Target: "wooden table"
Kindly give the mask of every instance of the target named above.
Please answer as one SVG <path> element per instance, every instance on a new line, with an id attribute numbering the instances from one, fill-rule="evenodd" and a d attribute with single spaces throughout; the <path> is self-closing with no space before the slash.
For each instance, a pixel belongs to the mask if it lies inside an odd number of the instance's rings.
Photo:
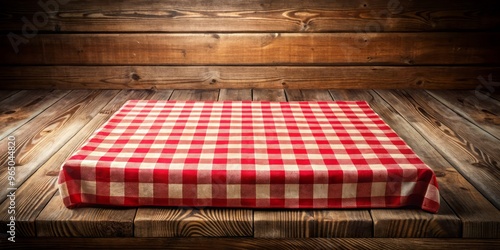
<path id="1" fill-rule="evenodd" d="M 348 248 L 413 248 L 421 246 L 438 249 L 444 247 L 468 249 L 481 246 L 491 248 L 500 247 L 500 179 L 498 146 L 500 138 L 499 120 L 500 108 L 500 96 L 496 93 L 486 99 L 472 91 L 374 90 L 324 90 L 215 89 L 207 90 L 40 90 L 0 91 L 0 156 L 2 167 L 7 165 L 7 141 L 14 135 L 17 148 L 15 181 L 16 243 L 10 243 L 3 237 L 1 244 L 9 247 L 42 246 L 61 248 L 79 244 L 95 248 L 103 247 L 134 248 L 142 246 L 212 247 L 216 246 L 251 248 L 257 246 L 277 249 L 286 246 L 300 248 L 333 248 L 341 246 Z M 126 101 L 131 99 L 194 100 L 269 100 L 273 101 L 326 100 L 367 100 L 371 106 L 437 174 L 442 196 L 442 206 L 438 214 L 432 214 L 416 209 L 328 210 L 279 210 L 164 208 L 84 208 L 71 210 L 64 207 L 57 191 L 56 183 L 60 165 L 73 152 Z M 6 188 L 0 190 L 1 233 L 7 232 L 10 216 L 7 212 L 10 205 Z M 7 167 L 0 169 L 0 188 L 8 186 Z"/>

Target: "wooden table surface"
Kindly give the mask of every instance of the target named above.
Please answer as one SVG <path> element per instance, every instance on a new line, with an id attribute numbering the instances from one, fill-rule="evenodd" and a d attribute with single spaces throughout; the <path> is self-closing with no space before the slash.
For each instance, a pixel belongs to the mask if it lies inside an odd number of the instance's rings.
<path id="1" fill-rule="evenodd" d="M 287 246 L 293 248 L 378 247 L 412 248 L 420 246 L 464 248 L 473 246 L 491 248 L 500 247 L 500 150 L 500 96 L 499 92 L 481 93 L 471 90 L 331 90 L 232 89 L 210 90 L 0 90 L 0 166 L 7 166 L 8 154 L 7 142 L 14 137 L 17 146 L 15 181 L 16 243 L 10 243 L 2 236 L 1 244 L 11 246 L 37 246 L 42 245 L 62 248 L 70 244 L 82 244 L 98 248 L 110 243 L 123 248 L 150 244 L 159 247 L 169 243 L 173 246 L 202 248 L 217 244 L 229 248 L 253 248 L 257 246 L 276 248 Z M 437 174 L 442 198 L 440 212 L 434 215 L 417 209 L 304 210 L 269 210 L 197 208 L 92 208 L 67 209 L 63 205 L 56 187 L 59 168 L 66 158 L 71 154 L 126 101 L 132 99 L 191 100 L 267 100 L 275 101 L 330 100 L 367 100 L 371 106 Z M 10 221 L 8 189 L 3 187 L 0 192 L 0 234 L 8 231 L 7 225 Z M 0 172 L 0 187 L 9 186 L 7 167 L 1 167 Z"/>

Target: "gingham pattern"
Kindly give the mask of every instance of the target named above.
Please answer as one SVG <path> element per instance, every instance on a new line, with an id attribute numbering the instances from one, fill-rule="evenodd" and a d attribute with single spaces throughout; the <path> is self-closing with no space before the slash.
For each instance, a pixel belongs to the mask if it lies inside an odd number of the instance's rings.
<path id="1" fill-rule="evenodd" d="M 60 192 L 67 207 L 87 205 L 138 206 L 205 206 L 243 208 L 299 208 L 303 209 L 338 208 L 392 208 L 406 206 L 417 206 L 429 212 L 438 212 L 440 198 L 435 175 L 379 116 L 364 102 L 249 102 L 141 101 L 134 100 L 128 102 L 73 155 L 62 166 L 59 178 Z"/>

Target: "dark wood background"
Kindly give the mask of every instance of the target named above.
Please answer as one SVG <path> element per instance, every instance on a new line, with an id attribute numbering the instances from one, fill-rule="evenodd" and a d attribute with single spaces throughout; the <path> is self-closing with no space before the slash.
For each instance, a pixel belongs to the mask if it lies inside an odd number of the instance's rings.
<path id="1" fill-rule="evenodd" d="M 132 0 L 107 1 L 93 0 L 41 0 L 45 7 L 38 4 L 39 0 L 26 0 L 10 1 L 0 0 L 0 89 L 28 89 L 45 88 L 68 89 L 131 89 L 275 88 L 419 88 L 473 89 L 481 85 L 480 76 L 486 79 L 491 75 L 491 82 L 500 81 L 500 9 L 496 0 L 358 0 L 274 1 L 256 0 L 238 1 L 228 0 L 162 1 Z"/>

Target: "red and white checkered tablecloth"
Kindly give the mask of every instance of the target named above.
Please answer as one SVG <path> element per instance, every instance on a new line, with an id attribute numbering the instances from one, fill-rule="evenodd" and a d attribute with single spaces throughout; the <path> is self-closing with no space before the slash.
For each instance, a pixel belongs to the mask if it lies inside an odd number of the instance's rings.
<path id="1" fill-rule="evenodd" d="M 435 175 L 431 169 L 423 163 L 407 145 L 364 101 L 350 102 L 267 102 L 234 101 L 214 102 L 179 101 L 143 101 L 133 100 L 128 102 L 99 129 L 91 137 L 61 168 L 59 179 L 59 188 L 65 205 L 69 208 L 92 205 L 131 206 L 177 206 L 255 208 L 289 208 L 312 209 L 339 208 L 393 208 L 407 206 L 416 206 L 433 213 L 438 211 L 440 198 Z"/>

